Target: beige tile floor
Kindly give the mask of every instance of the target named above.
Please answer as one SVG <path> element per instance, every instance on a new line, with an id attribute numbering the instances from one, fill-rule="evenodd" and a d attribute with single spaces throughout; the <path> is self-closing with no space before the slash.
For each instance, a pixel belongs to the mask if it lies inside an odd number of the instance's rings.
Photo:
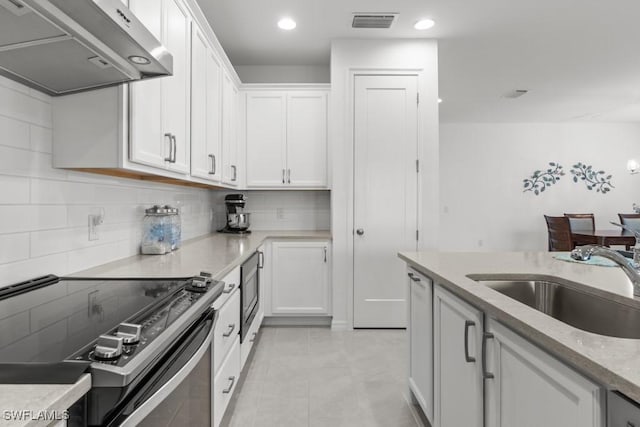
<path id="1" fill-rule="evenodd" d="M 324 328 L 263 327 L 254 353 L 245 366 L 246 371 L 222 423 L 226 427 L 302 427 L 306 426 L 357 427 L 407 427 L 422 426 L 415 410 L 408 402 L 407 375 L 407 333 L 403 330 L 362 330 L 337 332 Z"/>

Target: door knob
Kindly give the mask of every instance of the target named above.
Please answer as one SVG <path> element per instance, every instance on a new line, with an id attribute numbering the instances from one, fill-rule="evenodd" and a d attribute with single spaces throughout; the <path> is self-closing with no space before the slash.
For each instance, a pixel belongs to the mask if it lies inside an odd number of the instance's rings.
<path id="1" fill-rule="evenodd" d="M 360 236 L 362 236 L 364 233 L 364 229 L 360 228 L 356 230 L 356 234 Z"/>

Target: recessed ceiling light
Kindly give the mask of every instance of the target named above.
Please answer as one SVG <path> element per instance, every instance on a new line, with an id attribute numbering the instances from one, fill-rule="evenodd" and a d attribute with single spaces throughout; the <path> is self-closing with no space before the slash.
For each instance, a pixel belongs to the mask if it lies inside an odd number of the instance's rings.
<path id="1" fill-rule="evenodd" d="M 425 30 L 431 28 L 435 25 L 434 21 L 430 19 L 421 19 L 415 23 L 414 28 L 418 30 Z"/>
<path id="2" fill-rule="evenodd" d="M 278 21 L 278 27 L 283 30 L 291 30 L 295 29 L 297 25 L 295 21 L 293 19 L 289 18 L 283 18 Z"/>
<path id="3" fill-rule="evenodd" d="M 438 103 L 442 103 L 443 100 L 440 98 L 438 98 Z"/>

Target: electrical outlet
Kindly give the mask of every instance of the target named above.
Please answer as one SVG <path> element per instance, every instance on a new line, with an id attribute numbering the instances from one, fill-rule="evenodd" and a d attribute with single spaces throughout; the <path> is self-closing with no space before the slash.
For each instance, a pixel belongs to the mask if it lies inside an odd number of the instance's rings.
<path id="1" fill-rule="evenodd" d="M 88 214 L 88 240 L 91 241 L 99 240 L 99 236 L 97 227 L 102 224 L 103 224 L 104 220 L 104 209 L 100 208 L 100 214 Z"/>
<path id="2" fill-rule="evenodd" d="M 284 219 L 284 209 L 282 208 L 277 208 L 276 213 L 277 219 L 280 220 Z"/>

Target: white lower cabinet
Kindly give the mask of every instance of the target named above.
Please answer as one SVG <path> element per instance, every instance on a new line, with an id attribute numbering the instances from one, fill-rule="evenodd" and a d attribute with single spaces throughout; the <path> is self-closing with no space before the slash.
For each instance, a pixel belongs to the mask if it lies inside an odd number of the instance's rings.
<path id="1" fill-rule="evenodd" d="M 241 366 L 240 363 L 240 338 L 237 334 L 235 340 L 228 354 L 222 363 L 214 378 L 213 385 L 213 426 L 218 427 L 224 415 L 226 409 L 232 397 L 240 377 Z"/>
<path id="2" fill-rule="evenodd" d="M 585 427 L 598 427 L 605 426 L 603 404 L 605 397 L 601 387 L 571 369 L 561 362 L 491 318 L 487 323 L 487 364 L 486 395 L 487 427 L 535 426 L 556 427 L 576 426 Z"/>
<path id="3" fill-rule="evenodd" d="M 434 396 L 433 427 L 567 427 L 605 427 L 605 397 L 603 388 L 497 321 L 485 317 L 483 312 L 436 284 L 433 291 L 433 390 Z M 424 289 L 411 283 L 410 346 L 410 388 L 417 401 L 427 400 L 428 386 L 420 384 L 421 367 L 414 366 L 414 359 L 427 352 L 428 343 L 422 342 L 429 337 L 428 316 L 412 312 L 425 307 L 424 301 L 428 296 L 429 278 L 417 275 L 427 285 Z M 428 405 L 421 405 L 429 417 Z M 428 356 L 424 361 L 429 364 Z"/>
<path id="4" fill-rule="evenodd" d="M 275 315 L 330 315 L 330 265 L 331 257 L 329 241 L 322 240 L 320 241 L 289 241 L 273 242 L 271 250 L 271 300 L 270 314 Z"/>
<path id="5" fill-rule="evenodd" d="M 214 331 L 214 336 L 213 340 L 214 346 L 214 372 L 216 372 L 222 363 L 223 358 L 229 351 L 239 333 L 240 327 L 240 291 L 237 289 L 233 291 L 231 296 L 220 310 Z"/>
<path id="6" fill-rule="evenodd" d="M 409 386 L 415 398 L 430 422 L 433 423 L 433 320 L 432 316 L 433 296 L 433 281 L 412 269 L 408 269 L 409 297 L 409 319 L 410 351 L 409 376 Z"/>
<path id="7" fill-rule="evenodd" d="M 481 361 L 483 357 L 480 353 L 483 329 L 483 316 L 482 312 L 456 297 L 436 284 L 434 292 L 433 319 L 434 325 L 434 425 L 441 427 L 483 427 L 483 385 Z"/>
<path id="8" fill-rule="evenodd" d="M 246 336 L 241 344 L 241 355 L 240 364 L 242 370 L 245 365 L 249 355 L 253 347 L 259 331 L 261 324 L 261 320 L 257 315 L 252 322 L 250 328 L 247 332 Z"/>

